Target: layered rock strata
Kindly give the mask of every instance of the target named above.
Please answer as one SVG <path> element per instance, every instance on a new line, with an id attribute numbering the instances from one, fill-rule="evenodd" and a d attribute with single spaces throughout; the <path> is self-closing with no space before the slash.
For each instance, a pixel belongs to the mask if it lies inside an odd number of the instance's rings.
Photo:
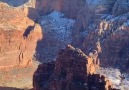
<path id="1" fill-rule="evenodd" d="M 35 52 L 36 43 L 41 37 L 42 39 L 42 32 L 40 26 L 37 24 L 36 24 L 24 14 L 23 10 L 19 9 L 18 8 L 14 9 L 4 4 L 0 3 L 0 36 L 0 67 L 12 66 L 19 65 L 24 65 L 24 66 L 28 64 L 28 65 L 31 64 L 33 55 Z M 8 13 L 9 12 L 11 13 Z"/>
<path id="2" fill-rule="evenodd" d="M 32 61 L 33 59 L 33 55 L 34 55 L 37 42 L 39 40 L 42 38 L 42 30 L 40 26 L 26 16 L 25 9 L 19 8 L 15 8 L 11 7 L 4 3 L 0 3 L 0 76 L 2 77 L 1 79 L 0 86 L 6 86 L 8 82 L 17 82 L 17 84 L 13 84 L 13 83 L 7 85 L 11 85 L 15 87 L 19 87 L 20 81 L 18 83 L 17 81 L 22 78 L 22 79 L 27 77 L 30 76 L 32 77 L 33 73 L 33 70 L 35 70 L 36 66 L 34 68 L 33 65 Z M 28 69 L 32 69 L 28 74 L 26 74 L 26 70 L 30 70 Z M 17 78 L 18 76 L 18 79 L 14 79 L 16 75 Z M 31 79 L 27 79 L 30 80 L 30 81 L 27 82 L 32 83 L 30 82 L 31 80 Z M 21 85 L 22 87 L 22 84 Z"/>

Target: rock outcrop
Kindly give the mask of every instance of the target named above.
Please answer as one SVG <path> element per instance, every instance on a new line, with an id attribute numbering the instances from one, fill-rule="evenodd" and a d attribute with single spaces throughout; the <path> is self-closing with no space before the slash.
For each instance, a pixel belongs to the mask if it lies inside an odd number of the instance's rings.
<path id="1" fill-rule="evenodd" d="M 73 39 L 72 45 L 73 45 L 82 49 L 87 55 L 89 54 L 96 58 L 97 62 L 99 60 L 100 60 L 100 64 L 105 67 L 109 67 L 111 66 L 119 68 L 123 71 L 123 70 L 127 71 L 129 70 L 125 70 L 125 66 L 127 68 L 127 64 L 126 66 L 122 65 L 121 63 L 124 58 L 124 62 L 128 63 L 128 59 L 125 60 L 122 53 L 124 53 L 123 48 L 129 47 L 128 46 L 128 39 L 129 41 L 128 34 L 128 14 L 128 10 L 124 9 L 123 11 L 123 8 L 128 8 L 128 5 L 129 4 L 124 2 L 126 1 L 120 1 L 122 2 L 118 4 L 124 5 L 124 7 L 119 7 L 120 9 L 115 12 L 114 9 L 116 5 L 116 4 L 113 3 L 118 3 L 119 0 L 117 1 L 113 0 L 110 4 L 108 1 L 104 0 L 103 2 L 100 0 L 97 1 L 101 1 L 101 4 L 105 3 L 109 4 L 110 8 L 113 4 L 114 7 L 112 9 L 108 8 L 107 7 L 108 11 L 97 12 L 97 7 L 96 9 L 92 9 L 95 5 L 96 3 L 99 7 L 99 3 L 95 2 L 97 0 L 94 0 L 90 3 L 89 4 L 90 6 L 85 5 L 84 10 L 83 8 L 82 12 L 78 17 L 75 23 L 72 37 Z M 124 56 L 128 56 L 127 51 L 125 51 L 126 55 Z M 97 57 L 95 56 L 97 55 L 93 53 L 96 52 L 98 53 Z M 126 5 L 124 4 L 128 4 Z M 87 7 L 89 8 L 86 8 Z"/>
<path id="2" fill-rule="evenodd" d="M 90 57 L 85 55 L 80 49 L 76 48 L 76 49 L 74 48 L 70 45 L 69 44 L 66 48 L 61 50 L 58 54 L 57 58 L 55 62 L 46 63 L 40 64 L 38 68 L 34 74 L 33 81 L 33 85 L 35 90 L 112 90 L 111 87 L 111 82 L 105 78 L 105 76 L 97 74 L 95 74 L 96 70 L 96 64 L 93 63 L 93 59 Z"/>
<path id="3" fill-rule="evenodd" d="M 128 43 L 129 38 L 128 31 L 128 24 L 127 26 L 128 20 L 128 13 L 123 15 L 122 15 L 115 18 L 111 17 L 110 18 L 106 17 L 104 20 L 100 21 L 100 24 L 98 26 L 96 25 L 98 28 L 98 29 L 91 31 L 90 29 L 90 31 L 87 35 L 85 39 L 83 44 L 85 48 L 85 51 L 88 53 L 92 52 L 96 49 L 99 54 L 98 57 L 100 60 L 101 65 L 103 66 L 107 66 L 107 67 L 111 66 L 116 67 L 122 70 L 123 72 L 124 67 L 126 67 L 127 70 L 127 68 L 128 67 L 124 66 L 126 64 L 121 65 L 120 66 L 121 62 L 125 63 L 124 62 L 128 63 L 128 59 L 123 60 L 125 61 L 121 61 L 125 58 L 122 53 L 125 53 L 126 55 L 124 56 L 126 56 L 129 54 L 125 51 L 123 52 L 123 49 L 128 47 L 129 41 Z M 89 41 L 90 39 L 90 43 Z M 123 56 L 123 59 L 122 58 Z"/>
<path id="4" fill-rule="evenodd" d="M 19 77 L 20 78 L 24 76 L 24 74 L 30 76 L 32 76 L 33 70 L 34 70 L 32 62 L 33 56 L 34 55 L 37 41 L 41 39 L 42 37 L 42 30 L 40 26 L 26 16 L 25 9 L 19 8 L 15 8 L 11 7 L 4 3 L 0 3 L 0 75 L 2 78 L 0 84 L 0 85 L 4 83 L 4 86 L 6 86 L 7 80 L 6 82 L 8 75 L 9 77 L 8 80 L 12 80 L 14 77 L 18 75 Z M 28 67 L 29 68 L 33 68 L 32 72 L 28 72 L 28 74 L 25 74 L 28 69 L 22 70 L 23 69 Z M 20 69 L 21 71 L 23 73 L 20 73 Z M 12 74 L 9 75 L 9 73 L 12 73 Z M 16 85 L 18 86 L 18 82 Z M 11 85 L 14 83 L 10 84 Z M 14 73 L 12 72 L 16 72 Z"/>
<path id="5" fill-rule="evenodd" d="M 12 66 L 19 65 L 24 65 L 24 66 L 32 62 L 32 58 L 34 53 L 35 53 L 36 42 L 41 38 L 42 38 L 42 33 L 41 29 L 39 25 L 34 23 L 33 21 L 26 16 L 24 14 L 23 10 L 19 9 L 18 8 L 14 9 L 4 4 L 0 3 L 0 36 L 0 67 Z M 8 13 L 9 12 L 11 13 Z"/>
<path id="6" fill-rule="evenodd" d="M 78 14 L 78 12 L 83 5 L 84 5 L 86 1 L 84 0 L 69 0 L 71 1 L 67 0 L 37 0 L 36 5 L 37 6 L 35 6 L 37 10 L 40 14 L 41 15 L 47 14 L 53 11 L 59 11 L 63 13 L 68 17 L 72 18 L 76 18 Z"/>

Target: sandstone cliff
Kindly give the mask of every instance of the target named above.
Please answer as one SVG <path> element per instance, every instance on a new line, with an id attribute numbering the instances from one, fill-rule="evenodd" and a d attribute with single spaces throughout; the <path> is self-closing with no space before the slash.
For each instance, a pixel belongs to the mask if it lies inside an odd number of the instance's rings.
<path id="1" fill-rule="evenodd" d="M 32 58 L 35 50 L 37 39 L 38 41 L 41 37 L 42 39 L 42 33 L 41 29 L 39 25 L 34 23 L 31 19 L 27 18 L 28 17 L 24 15 L 23 10 L 16 8 L 18 9 L 14 9 L 4 4 L 0 3 L 0 19 L 1 17 L 0 24 L 0 56 L 0 66 L 6 66 L 4 67 L 11 65 L 9 66 L 22 65 L 27 65 L 27 61 L 29 65 L 30 62 L 31 64 Z M 8 13 L 9 12 L 11 13 Z"/>
<path id="2" fill-rule="evenodd" d="M 33 66 L 32 62 L 33 56 L 34 55 L 37 41 L 41 39 L 42 37 L 42 30 L 40 26 L 26 16 L 26 14 L 24 11 L 25 9 L 11 7 L 4 3 L 0 3 L 0 76 L 2 77 L 1 80 L 0 85 L 2 85 L 6 86 L 7 82 L 6 81 L 8 77 L 8 80 L 16 80 L 13 78 L 18 75 L 19 79 L 25 76 L 24 75 L 25 73 L 26 77 L 28 76 L 32 76 L 33 72 L 33 71 L 37 67 L 31 67 Z M 28 74 L 26 74 L 26 70 L 28 70 L 23 68 L 33 68 L 33 70 L 32 71 L 32 72 L 28 72 Z M 18 83 L 17 84 L 17 85 L 12 85 L 13 84 L 12 82 L 9 86 L 11 85 L 17 87 L 18 85 Z M 10 82 L 12 81 L 8 81 Z M 22 70 L 23 69 L 25 70 Z M 14 72 L 16 73 L 13 73 Z M 21 72 L 23 73 L 20 73 Z M 18 81 L 18 78 L 17 80 Z"/>

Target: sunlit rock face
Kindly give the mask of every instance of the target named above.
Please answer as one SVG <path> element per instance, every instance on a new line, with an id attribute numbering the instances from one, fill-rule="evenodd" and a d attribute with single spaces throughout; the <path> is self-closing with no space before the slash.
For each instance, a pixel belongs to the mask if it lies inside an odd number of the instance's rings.
<path id="1" fill-rule="evenodd" d="M 37 41 L 41 39 L 42 38 L 42 34 L 41 27 L 33 21 L 27 17 L 24 11 L 24 9 L 19 8 L 15 8 L 11 7 L 4 3 L 0 3 L 0 74 L 2 78 L 1 82 L 0 83 L 0 87 L 3 83 L 6 87 L 6 80 L 13 80 L 14 77 L 18 75 L 19 79 L 23 77 L 26 72 L 27 69 L 23 70 L 20 71 L 23 73 L 20 73 L 19 69 L 25 69 L 23 68 L 27 67 L 31 69 L 30 67 L 32 67 L 32 72 L 29 72 L 28 75 L 32 77 L 34 67 L 33 69 L 32 65 L 33 66 L 32 60 L 34 55 Z M 13 86 L 17 86 L 18 82 L 16 85 L 12 85 L 13 83 L 9 84 Z M 16 69 L 16 70 L 13 71 L 13 69 Z M 12 73 L 15 72 L 17 73 Z M 16 68 L 20 68 L 18 69 Z M 12 81 L 8 81 L 10 82 Z M 12 74 L 9 74 L 10 73 Z"/>
<path id="2" fill-rule="evenodd" d="M 72 47 L 71 45 L 68 45 L 66 48 L 61 50 L 58 54 L 56 61 L 52 62 L 49 62 L 41 64 L 38 68 L 34 74 L 33 81 L 33 85 L 35 90 L 94 90 L 95 87 L 95 90 L 111 90 L 112 86 L 109 80 L 105 78 L 105 76 L 99 74 L 95 74 L 95 73 L 97 69 L 95 64 L 94 63 L 92 58 L 84 54 L 80 49 Z"/>
<path id="3" fill-rule="evenodd" d="M 42 33 L 41 29 L 39 25 L 34 23 L 31 19 L 27 18 L 27 16 L 25 16 L 23 10 L 16 8 L 18 9 L 14 9 L 4 4 L 0 4 L 0 19 L 1 17 L 0 24 L 0 38 L 1 36 L 0 43 L 0 50 L 1 58 L 0 56 L 1 61 L 0 65 L 7 66 L 12 64 L 16 65 L 21 64 L 28 61 L 28 62 L 30 61 L 31 62 L 33 54 L 35 50 L 37 40 L 41 38 Z M 9 12 L 11 13 L 8 13 Z"/>

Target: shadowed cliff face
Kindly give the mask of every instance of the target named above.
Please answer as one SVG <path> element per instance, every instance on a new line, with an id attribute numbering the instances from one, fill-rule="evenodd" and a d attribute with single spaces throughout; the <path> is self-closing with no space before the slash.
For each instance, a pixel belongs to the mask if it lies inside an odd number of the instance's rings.
<path id="1" fill-rule="evenodd" d="M 39 60 L 41 62 L 47 62 L 53 60 L 55 60 L 55 58 L 57 55 L 59 49 L 64 48 L 67 44 L 71 43 L 72 33 L 73 27 L 73 23 L 74 25 L 75 20 L 64 17 L 64 14 L 57 11 L 53 11 L 53 12 L 47 15 L 41 17 L 39 21 L 41 26 L 42 26 L 43 30 L 44 37 L 43 39 L 38 41 L 37 44 L 36 51 L 37 51 L 35 55 L 37 60 Z"/>
<path id="2" fill-rule="evenodd" d="M 81 50 L 76 48 L 76 49 L 69 45 L 64 49 L 63 49 L 59 52 L 55 62 L 44 63 L 40 65 L 34 74 L 33 81 L 33 85 L 35 90 L 71 90 L 112 90 L 110 81 L 105 78 L 106 77 L 98 74 L 95 74 L 96 69 L 97 71 L 96 65 L 93 61 L 91 57 L 85 55 Z"/>
<path id="3" fill-rule="evenodd" d="M 37 0 L 36 4 L 35 8 L 36 6 L 36 10 L 41 14 L 39 15 L 44 15 L 52 12 L 53 11 L 59 11 L 65 14 L 67 17 L 72 18 L 76 18 L 78 14 L 78 12 L 85 3 L 87 1 L 83 0 Z"/>
<path id="4" fill-rule="evenodd" d="M 72 38 L 73 36 L 73 40 L 72 44 L 77 47 L 81 48 L 87 55 L 89 54 L 96 58 L 96 60 L 100 60 L 100 64 L 105 67 L 115 67 L 121 69 L 122 72 L 124 72 L 122 71 L 128 68 L 120 63 L 123 62 L 124 62 L 128 63 L 129 61 L 125 57 L 126 55 L 128 58 L 128 52 L 122 49 L 126 46 L 128 47 L 129 40 L 128 29 L 129 26 L 128 23 L 129 14 L 128 16 L 128 10 L 124 9 L 123 11 L 123 8 L 128 8 L 128 3 L 125 2 L 127 1 L 118 1 L 120 0 L 114 1 L 116 0 L 109 2 L 111 1 L 102 0 L 98 0 L 98 2 L 95 2 L 95 0 L 91 0 L 94 2 L 89 3 L 88 9 L 85 6 L 82 12 L 78 17 L 75 23 Z M 92 9 L 92 5 L 94 6 L 96 3 L 98 6 L 102 6 L 102 9 L 105 2 L 108 6 L 113 7 L 111 11 L 108 7 L 105 9 L 109 9 L 108 12 L 103 11 L 99 12 L 97 10 L 97 6 L 96 9 Z M 118 10 L 114 11 L 114 8 L 116 8 L 116 4 L 112 4 L 114 3 L 118 3 L 119 2 L 120 7 L 116 9 Z M 94 51 L 98 52 L 98 54 L 97 59 L 94 55 Z M 121 58 L 120 53 L 123 53 L 125 54 L 123 58 L 123 54 Z M 127 68 L 123 69 L 121 68 L 125 67 Z M 125 71 L 128 72 L 128 70 Z M 102 3 L 97 3 L 100 2 Z M 125 6 L 122 6 L 123 5 Z M 122 61 L 123 60 L 125 61 Z"/>

